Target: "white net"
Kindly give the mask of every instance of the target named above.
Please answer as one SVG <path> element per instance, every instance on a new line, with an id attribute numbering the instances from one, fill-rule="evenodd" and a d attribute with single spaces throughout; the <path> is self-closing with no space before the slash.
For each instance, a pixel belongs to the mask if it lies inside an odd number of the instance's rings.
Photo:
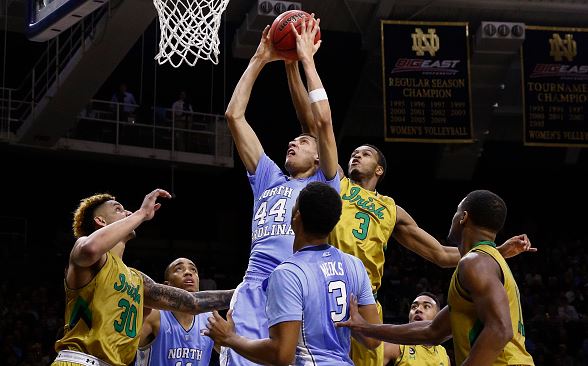
<path id="1" fill-rule="evenodd" d="M 184 62 L 193 67 L 199 59 L 210 60 L 213 64 L 218 64 L 219 46 L 220 42 L 218 35 L 222 15 L 230 0 L 153 0 L 155 6 L 158 13 L 161 35 L 159 46 L 159 52 L 155 57 L 159 64 L 169 62 L 172 66 L 177 68 Z"/>

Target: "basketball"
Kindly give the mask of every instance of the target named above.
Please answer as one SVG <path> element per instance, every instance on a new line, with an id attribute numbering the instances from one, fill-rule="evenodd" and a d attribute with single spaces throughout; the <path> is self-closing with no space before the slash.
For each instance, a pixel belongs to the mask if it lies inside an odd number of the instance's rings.
<path id="1" fill-rule="evenodd" d="M 300 34 L 301 30 L 301 26 L 304 20 L 312 20 L 312 16 L 309 14 L 301 10 L 292 10 L 280 14 L 274 21 L 271 26 L 270 32 L 271 36 L 271 41 L 276 52 L 283 57 L 290 60 L 297 60 L 298 58 L 296 46 L 296 35 L 291 28 L 290 23 L 293 23 L 296 29 Z M 314 44 L 316 44 L 320 39 L 320 29 L 315 36 Z"/>

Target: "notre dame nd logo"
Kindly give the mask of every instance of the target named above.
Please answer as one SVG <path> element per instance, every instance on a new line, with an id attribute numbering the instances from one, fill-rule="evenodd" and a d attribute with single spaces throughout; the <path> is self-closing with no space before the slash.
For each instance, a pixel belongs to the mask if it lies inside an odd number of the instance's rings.
<path id="1" fill-rule="evenodd" d="M 566 58 L 570 63 L 573 59 L 577 54 L 577 46 L 576 41 L 573 40 L 573 34 L 566 34 L 563 40 L 558 33 L 554 33 L 551 39 L 549 39 L 550 47 L 550 56 L 553 56 L 555 61 L 558 62 L 562 61 L 563 58 Z"/>
<path id="2" fill-rule="evenodd" d="M 427 33 L 423 33 L 422 28 L 415 28 L 415 33 L 411 34 L 413 42 L 412 50 L 415 51 L 417 56 L 424 56 L 425 52 L 429 52 L 430 56 L 435 56 L 435 54 L 439 49 L 440 44 L 439 39 L 434 28 L 428 28 Z"/>

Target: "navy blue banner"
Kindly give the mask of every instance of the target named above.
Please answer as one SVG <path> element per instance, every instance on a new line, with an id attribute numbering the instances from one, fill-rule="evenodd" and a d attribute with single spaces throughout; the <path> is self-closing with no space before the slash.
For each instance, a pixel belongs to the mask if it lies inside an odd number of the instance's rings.
<path id="1" fill-rule="evenodd" d="M 386 141 L 426 142 L 443 143 L 461 143 L 473 141 L 471 103 L 468 23 L 427 22 L 381 21 L 385 137 Z"/>
<path id="2" fill-rule="evenodd" d="M 521 52 L 522 72 L 522 83 L 524 106 L 524 145 L 539 146 L 556 146 L 575 147 L 588 146 L 588 29 L 527 26 L 525 38 Z"/>

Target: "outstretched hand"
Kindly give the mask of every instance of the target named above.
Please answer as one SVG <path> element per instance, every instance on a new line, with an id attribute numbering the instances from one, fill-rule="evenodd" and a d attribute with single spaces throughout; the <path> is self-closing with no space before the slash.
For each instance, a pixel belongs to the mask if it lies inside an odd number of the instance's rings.
<path id="1" fill-rule="evenodd" d="M 356 296 L 352 294 L 349 300 L 349 318 L 347 321 L 337 322 L 335 327 L 345 327 L 349 328 L 353 331 L 357 331 L 362 325 L 368 324 L 364 318 L 360 314 L 358 309 L 358 305 Z"/>
<path id="2" fill-rule="evenodd" d="M 143 211 L 145 215 L 145 220 L 150 220 L 154 217 L 155 213 L 161 206 L 161 204 L 156 202 L 158 198 L 172 198 L 171 194 L 166 191 L 162 189 L 156 189 L 145 196 L 144 200 L 139 210 Z"/>
<path id="3" fill-rule="evenodd" d="M 524 252 L 537 252 L 537 248 L 533 247 L 529 239 L 526 234 L 521 234 L 511 238 L 504 242 L 504 244 L 497 248 L 501 254 L 504 258 L 508 258 L 513 257 Z"/>
<path id="4" fill-rule="evenodd" d="M 213 311 L 212 316 L 208 317 L 207 330 L 204 330 L 203 334 L 213 339 L 215 343 L 221 346 L 228 346 L 227 341 L 232 337 L 236 336 L 235 330 L 235 326 L 234 322 L 232 318 L 232 314 L 233 310 L 232 309 L 227 312 L 227 320 L 223 319 L 217 311 Z"/>
<path id="5" fill-rule="evenodd" d="M 320 29 L 320 19 L 314 19 L 314 14 L 312 14 L 312 19 L 304 19 L 300 27 L 300 34 L 296 29 L 293 23 L 290 23 L 290 27 L 296 36 L 296 42 L 298 58 L 301 60 L 312 59 L 314 55 L 320 47 L 322 41 L 319 40 L 315 45 L 314 41 L 316 36 Z"/>
<path id="6" fill-rule="evenodd" d="M 256 51 L 254 57 L 258 57 L 260 59 L 265 62 L 270 62 L 282 59 L 276 52 L 271 41 L 270 36 L 270 26 L 267 24 L 262 33 L 262 36 L 260 42 Z"/>

